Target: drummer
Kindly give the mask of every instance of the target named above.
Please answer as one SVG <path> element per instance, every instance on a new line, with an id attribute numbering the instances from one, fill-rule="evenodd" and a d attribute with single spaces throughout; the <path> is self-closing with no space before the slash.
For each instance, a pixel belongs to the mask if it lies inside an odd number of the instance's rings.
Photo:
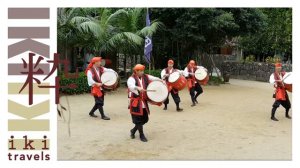
<path id="1" fill-rule="evenodd" d="M 144 134 L 143 129 L 143 125 L 149 121 L 148 115 L 150 112 L 149 107 L 147 101 L 146 88 L 148 87 L 149 81 L 162 80 L 158 78 L 150 75 L 144 74 L 145 65 L 137 64 L 133 69 L 134 72 L 131 77 L 129 77 L 127 81 L 127 85 L 129 90 L 129 94 L 130 102 L 129 107 L 132 118 L 132 122 L 135 124 L 134 128 L 130 130 L 130 135 L 133 140 L 135 137 L 135 133 L 138 129 L 140 136 L 140 140 L 144 142 L 148 141 Z"/>
<path id="2" fill-rule="evenodd" d="M 275 102 L 273 103 L 273 107 L 271 111 L 271 120 L 275 121 L 279 121 L 278 120 L 275 116 L 276 111 L 279 106 L 282 105 L 285 109 L 286 110 L 285 117 L 289 119 L 291 119 L 291 117 L 289 115 L 289 111 L 291 107 L 291 104 L 283 82 L 283 76 L 287 73 L 283 71 L 282 70 L 282 64 L 280 63 L 276 63 L 275 66 L 275 72 L 271 74 L 270 78 L 269 80 L 271 84 L 274 84 L 275 89 L 276 87 L 275 96 Z"/>
<path id="3" fill-rule="evenodd" d="M 115 72 L 114 70 L 106 68 L 101 65 L 101 61 L 102 61 L 101 57 L 93 57 L 90 61 L 89 65 L 88 66 L 85 71 L 86 75 L 87 75 L 88 85 L 91 86 L 91 92 L 94 97 L 95 103 L 89 114 L 92 117 L 98 117 L 93 113 L 98 109 L 101 115 L 101 118 L 104 120 L 110 120 L 110 118 L 105 115 L 104 112 L 103 108 L 104 104 L 104 93 L 102 89 L 101 75 L 103 72 L 110 71 Z"/>
<path id="4" fill-rule="evenodd" d="M 189 89 L 192 102 L 192 105 L 190 106 L 194 106 L 196 105 L 195 103 L 199 104 L 198 103 L 197 98 L 202 92 L 203 94 L 203 90 L 201 86 L 197 80 L 195 78 L 195 72 L 198 68 L 202 68 L 206 70 L 207 72 L 207 69 L 201 66 L 197 66 L 194 60 L 190 60 L 189 64 L 188 65 L 184 70 L 184 74 L 188 81 L 188 87 Z M 195 93 L 196 91 L 196 95 Z"/>
<path id="5" fill-rule="evenodd" d="M 182 73 L 184 73 L 177 69 L 175 69 L 173 68 L 174 62 L 173 60 L 168 60 L 168 67 L 162 70 L 161 73 L 161 77 L 167 84 L 169 89 L 169 87 L 171 87 L 169 83 L 168 82 L 168 78 L 170 74 L 174 72 L 179 71 Z M 176 89 L 172 88 L 169 92 L 170 93 L 171 91 L 171 95 L 176 105 L 176 109 L 178 112 L 183 111 L 183 109 L 179 107 L 180 99 L 179 95 L 179 91 Z M 167 98 L 164 102 L 164 109 L 162 110 L 167 110 L 167 106 L 169 103 L 169 93 Z"/>

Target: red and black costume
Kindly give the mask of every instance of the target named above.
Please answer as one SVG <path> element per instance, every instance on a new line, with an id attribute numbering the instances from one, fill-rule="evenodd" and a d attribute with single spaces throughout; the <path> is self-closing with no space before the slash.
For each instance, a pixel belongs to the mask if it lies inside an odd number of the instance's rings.
<path id="1" fill-rule="evenodd" d="M 200 84 L 196 81 L 195 77 L 196 76 L 189 73 L 195 73 L 196 69 L 197 71 L 197 66 L 192 66 L 194 67 L 188 66 L 187 65 L 188 76 L 185 78 L 187 78 L 188 86 L 191 98 L 193 104 L 191 105 L 194 106 L 196 101 L 196 103 L 198 103 L 197 98 L 199 95 L 203 93 L 203 90 Z M 196 95 L 195 93 L 196 91 Z"/>
<path id="2" fill-rule="evenodd" d="M 130 102 L 129 107 L 132 118 L 132 121 L 135 125 L 136 123 L 136 129 L 140 126 L 141 126 L 148 122 L 148 114 L 150 114 L 149 105 L 148 107 L 147 98 L 146 92 L 137 92 L 140 94 L 135 94 L 134 92 L 130 92 Z M 143 76 L 139 78 L 137 75 L 133 75 L 130 77 L 134 78 L 136 86 L 145 88 L 146 89 L 149 83 L 149 79 L 147 75 L 143 75 Z"/>
<path id="3" fill-rule="evenodd" d="M 130 102 L 129 100 L 129 105 L 130 113 L 132 118 L 132 122 L 135 124 L 134 128 L 130 130 L 130 135 L 133 140 L 134 140 L 136 131 L 138 130 L 140 134 L 140 140 L 144 142 L 148 141 L 144 134 L 143 129 L 143 125 L 148 122 L 150 113 L 149 106 L 148 106 L 146 90 L 148 86 L 148 85 L 151 81 L 159 79 L 150 75 L 143 74 L 143 72 L 145 68 L 145 66 L 140 64 L 138 64 L 133 68 L 134 72 L 132 76 L 128 78 L 127 83 L 129 94 Z"/>
<path id="4" fill-rule="evenodd" d="M 284 75 L 287 73 L 283 72 L 279 72 L 281 73 L 274 72 L 273 75 L 275 82 L 274 87 L 276 88 L 275 93 L 275 103 L 274 101 L 272 108 L 273 106 L 271 113 L 271 119 L 277 121 L 279 120 L 275 118 L 275 114 L 278 107 L 281 105 L 285 108 L 286 112 L 285 114 L 287 118 L 291 118 L 288 113 L 289 113 L 290 107 L 291 109 L 291 104 L 285 87 L 283 82 L 279 82 L 276 80 L 282 80 Z"/>
<path id="5" fill-rule="evenodd" d="M 104 91 L 99 88 L 101 87 L 93 86 L 91 88 L 91 93 L 94 97 L 95 101 L 95 105 L 94 106 L 91 110 L 89 114 L 92 115 L 98 108 L 101 115 L 101 117 L 105 117 L 103 108 L 104 104 Z M 90 69 L 93 77 L 93 80 L 98 83 L 101 83 L 101 76 L 103 72 L 103 68 L 98 68 L 99 76 L 98 75 L 96 72 L 95 68 L 92 68 Z"/>
<path id="6" fill-rule="evenodd" d="M 182 111 L 182 110 L 179 106 L 180 100 L 181 102 L 179 95 L 179 91 L 176 89 L 171 87 L 169 82 L 168 81 L 169 76 L 172 72 L 174 72 L 178 71 L 177 69 L 173 69 L 173 70 L 174 71 L 170 72 L 169 68 L 165 68 L 164 71 L 165 71 L 165 75 L 169 75 L 168 76 L 163 79 L 165 80 L 167 85 L 168 85 L 169 91 L 169 93 L 166 100 L 164 102 L 164 106 L 165 104 L 164 110 L 167 110 L 167 106 L 169 103 L 169 95 L 171 92 L 171 95 L 176 105 L 176 110 L 178 111 Z"/>
<path id="7" fill-rule="evenodd" d="M 104 93 L 101 87 L 97 86 L 96 83 L 102 83 L 101 80 L 101 75 L 103 74 L 104 70 L 104 68 L 102 67 L 96 67 L 94 66 L 95 62 L 101 61 L 101 57 L 94 57 L 91 61 L 87 68 L 85 72 L 86 72 L 88 80 L 88 84 L 91 86 L 91 95 L 94 97 L 95 103 L 89 114 L 92 117 L 98 117 L 94 114 L 97 109 L 98 109 L 101 115 L 101 118 L 105 120 L 110 120 L 110 118 L 106 116 L 105 116 L 103 108 L 104 104 Z"/>

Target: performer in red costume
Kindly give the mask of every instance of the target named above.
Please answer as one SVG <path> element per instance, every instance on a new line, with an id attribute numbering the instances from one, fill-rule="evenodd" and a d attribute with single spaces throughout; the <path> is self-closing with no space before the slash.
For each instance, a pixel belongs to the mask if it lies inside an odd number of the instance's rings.
<path id="1" fill-rule="evenodd" d="M 191 59 L 188 65 L 184 70 L 184 75 L 186 76 L 188 83 L 188 89 L 189 89 L 192 102 L 192 105 L 190 106 L 195 106 L 196 104 L 194 103 L 197 103 L 198 105 L 197 97 L 204 92 L 200 84 L 195 78 L 195 71 L 199 68 L 204 68 L 207 72 L 207 69 L 201 66 L 197 66 L 195 61 Z M 196 91 L 196 95 L 195 93 Z"/>
<path id="2" fill-rule="evenodd" d="M 128 78 L 127 83 L 127 84 L 129 91 L 130 104 L 129 105 L 130 113 L 132 117 L 132 121 L 135 125 L 135 127 L 134 128 L 130 130 L 130 135 L 133 140 L 134 140 L 136 131 L 138 130 L 140 135 L 140 140 L 144 142 L 148 141 L 144 134 L 143 129 L 143 125 L 147 123 L 149 119 L 148 116 L 150 112 L 147 99 L 146 90 L 148 86 L 148 85 L 151 81 L 160 80 L 159 78 L 149 75 L 144 73 L 145 66 L 140 64 L 137 64 L 133 69 L 134 72 L 131 77 Z"/>
<path id="3" fill-rule="evenodd" d="M 291 108 L 291 104 L 283 81 L 283 76 L 287 73 L 283 71 L 282 70 L 282 64 L 280 63 L 276 63 L 275 66 L 275 72 L 271 74 L 270 79 L 270 83 L 273 84 L 276 89 L 274 99 L 275 97 L 275 102 L 273 103 L 273 107 L 271 113 L 271 118 L 273 121 L 277 121 L 279 120 L 275 117 L 276 109 L 281 105 L 285 108 L 286 112 L 285 114 L 286 118 L 291 119 L 291 118 L 289 115 L 289 109 Z"/>
<path id="4" fill-rule="evenodd" d="M 89 113 L 90 116 L 93 117 L 98 117 L 93 113 L 98 109 L 101 115 L 101 118 L 104 120 L 110 120 L 110 118 L 105 115 L 104 112 L 103 108 L 104 104 L 104 93 L 102 89 L 102 85 L 101 78 L 102 73 L 107 71 L 111 71 L 115 72 L 111 69 L 109 69 L 101 66 L 101 61 L 102 61 L 101 57 L 93 57 L 90 61 L 89 65 L 88 66 L 85 71 L 86 75 L 87 75 L 88 85 L 91 86 L 91 93 L 95 100 L 95 104 Z"/>
<path id="5" fill-rule="evenodd" d="M 168 63 L 168 67 L 162 70 L 161 73 L 161 78 L 165 81 L 168 86 L 169 87 L 171 87 L 168 81 L 168 79 L 171 73 L 178 71 L 182 74 L 183 72 L 177 69 L 175 69 L 173 68 L 174 62 L 173 60 L 169 60 Z M 171 90 L 169 89 L 169 93 L 171 93 L 171 95 L 176 105 L 176 109 L 178 112 L 183 111 L 183 109 L 179 107 L 180 99 L 179 94 L 179 90 L 172 88 Z M 169 103 L 169 94 L 167 98 L 164 102 L 164 110 L 167 110 L 167 106 Z"/>

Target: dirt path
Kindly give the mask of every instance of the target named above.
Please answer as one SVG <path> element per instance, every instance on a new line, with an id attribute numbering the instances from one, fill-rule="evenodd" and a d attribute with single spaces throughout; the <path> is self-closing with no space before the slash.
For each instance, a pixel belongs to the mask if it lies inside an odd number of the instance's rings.
<path id="1" fill-rule="evenodd" d="M 199 104 L 195 107 L 190 107 L 191 102 L 187 89 L 180 92 L 181 104 L 185 111 L 181 112 L 176 112 L 174 103 L 171 97 L 168 111 L 162 111 L 163 107 L 151 106 L 150 122 L 145 125 L 145 134 L 149 141 L 143 144 L 138 137 L 132 141 L 129 136 L 129 131 L 133 126 L 127 107 L 127 98 L 126 89 L 122 88 L 115 92 L 105 97 L 105 112 L 110 116 L 112 120 L 106 121 L 89 117 L 88 113 L 94 102 L 93 98 L 89 94 L 69 96 L 69 100 L 72 108 L 72 119 L 71 126 L 72 136 L 68 138 L 67 129 L 67 125 L 62 119 L 58 118 L 58 159 L 61 160 L 278 160 L 290 160 L 292 157 L 292 121 L 284 118 L 284 108 L 280 107 L 277 112 L 278 123 L 270 120 L 270 112 L 273 101 L 272 96 L 273 88 L 267 83 L 238 80 L 230 80 L 230 84 L 218 86 L 205 86 L 203 95 L 198 98 Z M 61 102 L 65 104 L 63 97 Z"/>

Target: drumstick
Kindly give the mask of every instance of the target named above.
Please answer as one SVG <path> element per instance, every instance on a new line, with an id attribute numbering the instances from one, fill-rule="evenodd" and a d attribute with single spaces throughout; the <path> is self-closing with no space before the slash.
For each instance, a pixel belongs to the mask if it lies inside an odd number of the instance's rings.
<path id="1" fill-rule="evenodd" d="M 156 90 L 145 90 L 148 92 L 156 92 Z"/>
<path id="2" fill-rule="evenodd" d="M 102 83 L 103 84 L 104 84 L 110 81 L 111 80 L 108 80 Z"/>
<path id="3" fill-rule="evenodd" d="M 292 74 L 288 73 L 282 80 L 283 81 L 289 76 Z"/>
<path id="4" fill-rule="evenodd" d="M 282 82 L 289 76 L 291 75 L 289 74 L 288 74 L 281 80 L 275 80 L 275 82 Z"/>

